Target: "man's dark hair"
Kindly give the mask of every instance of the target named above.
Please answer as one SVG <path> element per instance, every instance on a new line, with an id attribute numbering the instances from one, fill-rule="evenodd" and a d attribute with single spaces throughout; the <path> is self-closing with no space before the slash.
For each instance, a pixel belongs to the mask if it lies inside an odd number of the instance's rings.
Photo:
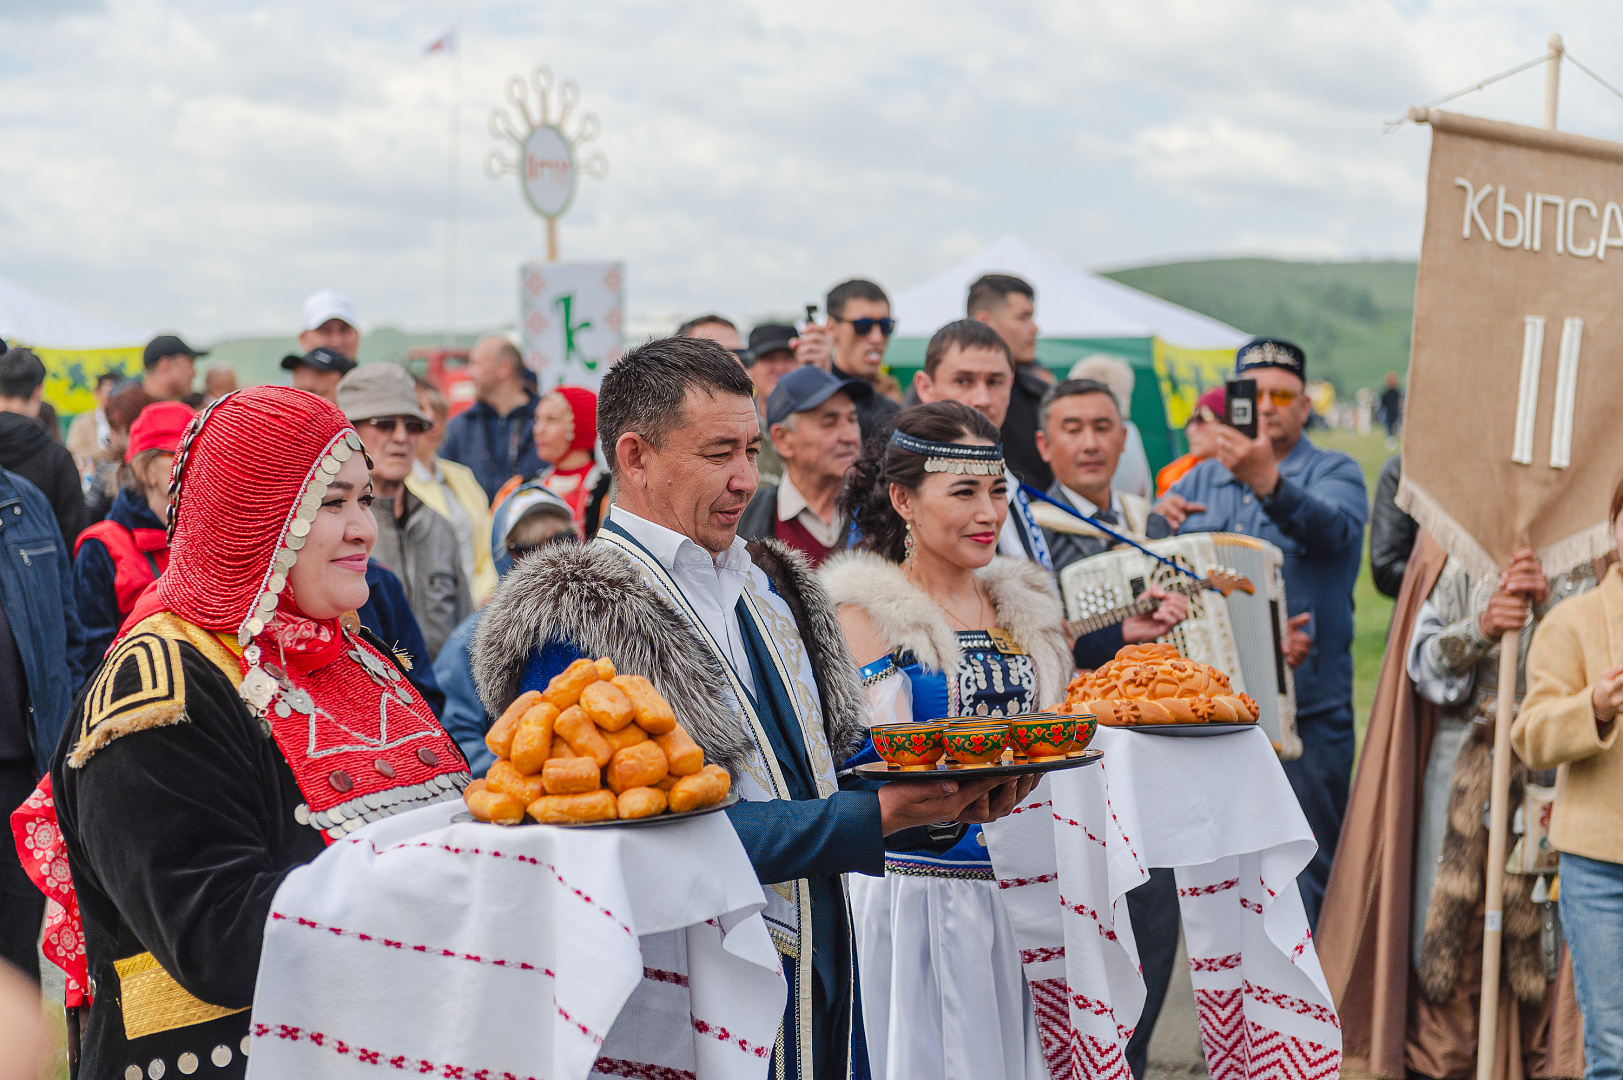
<path id="1" fill-rule="evenodd" d="M 693 318 L 681 324 L 677 329 L 674 336 L 683 338 L 688 337 L 699 327 L 710 324 L 723 325 L 737 332 L 737 327 L 732 321 L 718 314 L 710 313 Z"/>
<path id="2" fill-rule="evenodd" d="M 969 288 L 967 299 L 967 315 L 971 317 L 980 312 L 990 311 L 1004 303 L 1009 295 L 1017 293 L 1035 301 L 1034 288 L 1021 278 L 1003 274 L 987 274 L 976 280 Z"/>
<path id="3" fill-rule="evenodd" d="M 17 399 L 29 399 L 45 380 L 46 370 L 42 362 L 32 350 L 24 347 L 12 347 L 0 356 L 0 398 Z"/>
<path id="4" fill-rule="evenodd" d="M 1048 416 L 1051 406 L 1062 398 L 1092 394 L 1103 394 L 1109 399 L 1120 417 L 1122 412 L 1113 391 L 1104 383 L 1090 379 L 1069 379 L 1049 388 L 1044 394 L 1039 403 L 1039 415 L 1041 426 L 1046 432 L 1048 425 Z"/>
<path id="5" fill-rule="evenodd" d="M 837 285 L 830 290 L 826 297 L 825 306 L 828 315 L 834 319 L 842 318 L 846 304 L 852 300 L 857 299 L 889 303 L 888 297 L 881 287 L 871 281 L 863 279 L 853 279 Z"/>
<path id="6" fill-rule="evenodd" d="M 753 382 L 734 354 L 711 339 L 674 337 L 652 340 L 627 352 L 604 376 L 598 395 L 597 428 L 612 473 L 618 477 L 620 467 L 615 446 L 626 432 L 634 432 L 658 449 L 673 430 L 687 421 L 682 405 L 689 390 L 698 389 L 710 395 L 729 394 L 750 398 L 754 391 Z"/>
<path id="7" fill-rule="evenodd" d="M 105 385 L 111 383 L 117 383 L 126 377 L 121 369 L 111 369 L 103 372 L 96 379 L 95 387 L 98 391 Z"/>
<path id="8" fill-rule="evenodd" d="M 935 332 L 927 345 L 923 369 L 928 378 L 934 379 L 937 369 L 949 349 L 956 347 L 963 349 L 986 349 L 1002 353 L 1009 363 L 1012 372 L 1014 368 L 1014 361 L 1007 344 L 1001 336 L 987 324 L 974 319 L 966 318 L 948 323 Z"/>

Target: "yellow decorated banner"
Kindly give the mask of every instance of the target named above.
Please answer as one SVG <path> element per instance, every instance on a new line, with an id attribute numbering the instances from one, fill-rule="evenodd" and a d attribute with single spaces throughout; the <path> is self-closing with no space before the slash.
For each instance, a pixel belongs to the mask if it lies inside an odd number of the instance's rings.
<path id="1" fill-rule="evenodd" d="M 1153 342 L 1154 369 L 1161 388 L 1168 427 L 1179 431 L 1188 420 L 1201 394 L 1213 386 L 1221 385 L 1232 373 L 1236 352 L 1231 349 L 1192 349 L 1169 344 L 1156 337 Z"/>
<path id="2" fill-rule="evenodd" d="M 88 411 L 96 407 L 92 392 L 98 376 L 109 370 L 135 376 L 141 373 L 143 346 L 87 350 L 53 349 L 29 346 L 41 359 L 47 371 L 44 397 L 57 411 L 60 416 L 65 417 Z"/>

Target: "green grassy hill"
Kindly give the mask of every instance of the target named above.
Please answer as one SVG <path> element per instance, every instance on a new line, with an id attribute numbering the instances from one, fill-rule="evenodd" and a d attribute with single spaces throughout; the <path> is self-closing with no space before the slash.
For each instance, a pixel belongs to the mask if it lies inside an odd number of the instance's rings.
<path id="1" fill-rule="evenodd" d="M 1342 395 L 1364 386 L 1379 386 L 1388 371 L 1405 372 L 1408 363 L 1417 263 L 1408 261 L 1311 263 L 1249 258 L 1181 263 L 1122 270 L 1106 276 L 1259 335 L 1278 336 L 1297 342 L 1307 350 L 1310 378 L 1328 378 Z"/>
<path id="2" fill-rule="evenodd" d="M 286 382 L 287 375 L 279 366 L 283 357 L 298 350 L 295 337 L 251 337 L 220 340 L 207 345 L 210 354 L 199 363 L 199 369 L 216 364 L 230 365 L 235 371 L 241 386 Z M 384 360 L 402 362 L 408 350 L 415 347 L 440 345 L 442 336 L 434 333 L 413 333 L 386 326 L 374 328 L 363 335 L 357 359 L 362 363 Z M 457 335 L 456 346 L 464 348 L 470 347 L 479 335 Z"/>

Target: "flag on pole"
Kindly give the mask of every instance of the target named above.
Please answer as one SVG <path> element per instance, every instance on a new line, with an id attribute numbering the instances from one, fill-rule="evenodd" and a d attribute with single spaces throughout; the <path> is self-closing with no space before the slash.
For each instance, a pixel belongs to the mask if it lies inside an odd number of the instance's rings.
<path id="1" fill-rule="evenodd" d="M 446 53 L 455 53 L 457 45 L 457 37 L 455 29 L 449 29 L 427 43 L 424 50 L 425 54 Z"/>

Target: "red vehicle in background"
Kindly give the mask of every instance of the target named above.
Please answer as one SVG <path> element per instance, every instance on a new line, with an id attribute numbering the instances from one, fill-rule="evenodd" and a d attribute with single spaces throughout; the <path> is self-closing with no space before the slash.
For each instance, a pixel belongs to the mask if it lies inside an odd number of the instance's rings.
<path id="1" fill-rule="evenodd" d="M 422 369 L 424 377 L 447 398 L 450 404 L 450 415 L 454 416 L 470 407 L 476 399 L 476 392 L 467 371 L 469 350 L 438 347 L 418 347 L 408 351 L 406 355 L 407 364 L 413 371 Z"/>

